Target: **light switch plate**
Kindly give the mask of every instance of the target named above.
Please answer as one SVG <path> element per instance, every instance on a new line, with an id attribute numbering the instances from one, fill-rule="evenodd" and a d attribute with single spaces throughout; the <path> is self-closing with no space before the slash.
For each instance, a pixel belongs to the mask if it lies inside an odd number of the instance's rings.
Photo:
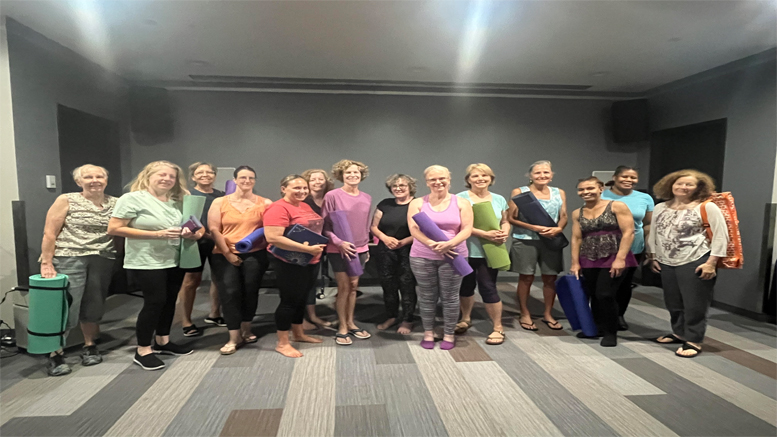
<path id="1" fill-rule="evenodd" d="M 47 189 L 51 189 L 56 188 L 56 176 L 54 175 L 46 175 L 46 187 Z"/>

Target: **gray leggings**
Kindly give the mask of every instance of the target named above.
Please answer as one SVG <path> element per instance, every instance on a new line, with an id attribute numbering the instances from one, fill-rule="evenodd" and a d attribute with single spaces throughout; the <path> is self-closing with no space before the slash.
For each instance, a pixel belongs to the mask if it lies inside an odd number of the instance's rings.
<path id="1" fill-rule="evenodd" d="M 442 260 L 431 260 L 423 258 L 411 257 L 410 261 L 411 269 L 416 279 L 418 287 L 418 303 L 424 331 L 433 331 L 438 296 L 442 302 L 443 309 L 444 335 L 453 335 L 458 320 L 460 303 L 459 294 L 462 276 L 458 275 L 448 263 Z"/>
<path id="2" fill-rule="evenodd" d="M 714 287 L 716 278 L 709 280 L 702 280 L 695 273 L 696 268 L 707 261 L 708 255 L 698 260 L 681 266 L 670 266 L 660 263 L 665 305 L 670 314 L 672 330 L 674 334 L 688 341 L 695 343 L 701 343 L 705 335 L 707 324 L 707 314 L 712 302 Z"/>

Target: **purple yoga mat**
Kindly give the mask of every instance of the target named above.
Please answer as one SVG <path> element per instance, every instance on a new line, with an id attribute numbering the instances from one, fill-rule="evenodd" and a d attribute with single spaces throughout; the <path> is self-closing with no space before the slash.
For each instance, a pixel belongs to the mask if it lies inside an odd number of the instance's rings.
<path id="1" fill-rule="evenodd" d="M 424 235 L 435 241 L 448 241 L 450 240 L 436 224 L 431 219 L 428 215 L 423 212 L 419 212 L 413 216 L 414 221 L 415 221 Z M 459 275 L 464 276 L 468 275 L 473 272 L 473 270 L 465 257 L 458 255 L 451 259 L 444 255 L 443 259 L 448 262 Z"/>
<path id="2" fill-rule="evenodd" d="M 233 180 L 229 180 L 226 182 L 225 189 L 225 195 L 228 195 L 235 192 L 236 190 L 236 184 Z"/>
<path id="3" fill-rule="evenodd" d="M 332 211 L 328 213 L 328 218 L 331 220 L 334 234 L 342 240 L 353 244 L 354 240 L 347 218 L 346 211 Z M 354 258 L 348 259 L 347 272 L 350 277 L 355 277 L 360 276 L 364 273 L 358 255 Z"/>

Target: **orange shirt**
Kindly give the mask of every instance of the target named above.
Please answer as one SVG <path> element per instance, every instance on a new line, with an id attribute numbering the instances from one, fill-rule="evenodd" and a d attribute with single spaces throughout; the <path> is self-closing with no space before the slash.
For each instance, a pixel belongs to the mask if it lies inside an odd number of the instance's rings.
<path id="1" fill-rule="evenodd" d="M 229 195 L 224 197 L 220 208 L 221 218 L 221 232 L 226 242 L 229 249 L 232 253 L 239 253 L 235 248 L 235 244 L 257 229 L 263 227 L 263 217 L 265 210 L 265 200 L 262 196 L 257 196 L 255 204 L 247 209 L 242 213 L 233 206 Z M 265 249 L 267 245 L 265 240 L 261 244 L 254 247 L 251 252 Z M 222 253 L 217 244 L 213 253 Z"/>

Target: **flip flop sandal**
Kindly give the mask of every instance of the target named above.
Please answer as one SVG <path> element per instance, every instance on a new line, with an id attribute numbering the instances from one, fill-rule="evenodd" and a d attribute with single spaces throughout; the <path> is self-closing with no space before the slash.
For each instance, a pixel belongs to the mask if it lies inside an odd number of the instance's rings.
<path id="1" fill-rule="evenodd" d="M 503 344 L 506 338 L 504 331 L 500 331 L 494 330 L 487 338 L 485 342 L 486 344 L 491 345 L 499 345 Z M 501 338 L 499 337 L 493 337 L 495 333 L 501 336 Z"/>
<path id="2" fill-rule="evenodd" d="M 246 343 L 256 343 L 258 340 L 257 336 L 256 336 L 252 334 L 248 336 L 243 336 L 243 342 Z"/>
<path id="3" fill-rule="evenodd" d="M 336 332 L 335 337 L 336 344 L 344 346 L 348 346 L 353 344 L 352 340 L 350 338 L 349 334 L 345 334 L 337 333 Z M 349 342 L 345 342 L 346 338 Z"/>
<path id="4" fill-rule="evenodd" d="M 463 320 L 458 322 L 455 326 L 454 334 L 460 335 L 466 333 L 468 329 L 472 327 L 473 326 L 471 322 L 472 321 L 467 321 Z"/>
<path id="5" fill-rule="evenodd" d="M 522 329 L 529 331 L 534 331 L 532 332 L 538 331 L 538 329 L 532 321 L 532 323 L 520 322 L 519 323 Z"/>
<path id="6" fill-rule="evenodd" d="M 685 342 L 681 348 L 684 351 L 688 350 L 692 350 L 696 351 L 696 353 L 692 355 L 683 355 L 677 352 L 675 352 L 675 356 L 676 355 L 683 358 L 693 358 L 699 355 L 702 351 L 702 349 Z"/>
<path id="7" fill-rule="evenodd" d="M 202 335 L 202 331 L 195 325 L 194 324 L 186 327 L 183 327 L 183 335 L 186 337 L 193 337 L 197 336 Z"/>
<path id="8" fill-rule="evenodd" d="M 350 329 L 348 334 L 352 335 L 358 339 L 368 339 L 372 336 L 366 330 L 359 328 L 355 328 L 357 329 Z"/>
<path id="9" fill-rule="evenodd" d="M 540 320 L 544 323 L 552 330 L 563 330 L 563 326 L 557 321 L 556 322 L 552 322 L 542 319 L 544 320 Z M 553 327 L 557 325 L 559 327 Z"/>
<path id="10" fill-rule="evenodd" d="M 222 355 L 231 355 L 235 353 L 238 349 L 245 345 L 245 341 L 237 344 L 227 344 L 220 349 L 221 356 Z"/>
<path id="11" fill-rule="evenodd" d="M 686 342 L 673 334 L 669 334 L 662 336 L 655 339 L 653 340 L 656 342 L 660 344 L 683 344 Z M 662 339 L 669 339 L 672 341 L 659 341 Z"/>

